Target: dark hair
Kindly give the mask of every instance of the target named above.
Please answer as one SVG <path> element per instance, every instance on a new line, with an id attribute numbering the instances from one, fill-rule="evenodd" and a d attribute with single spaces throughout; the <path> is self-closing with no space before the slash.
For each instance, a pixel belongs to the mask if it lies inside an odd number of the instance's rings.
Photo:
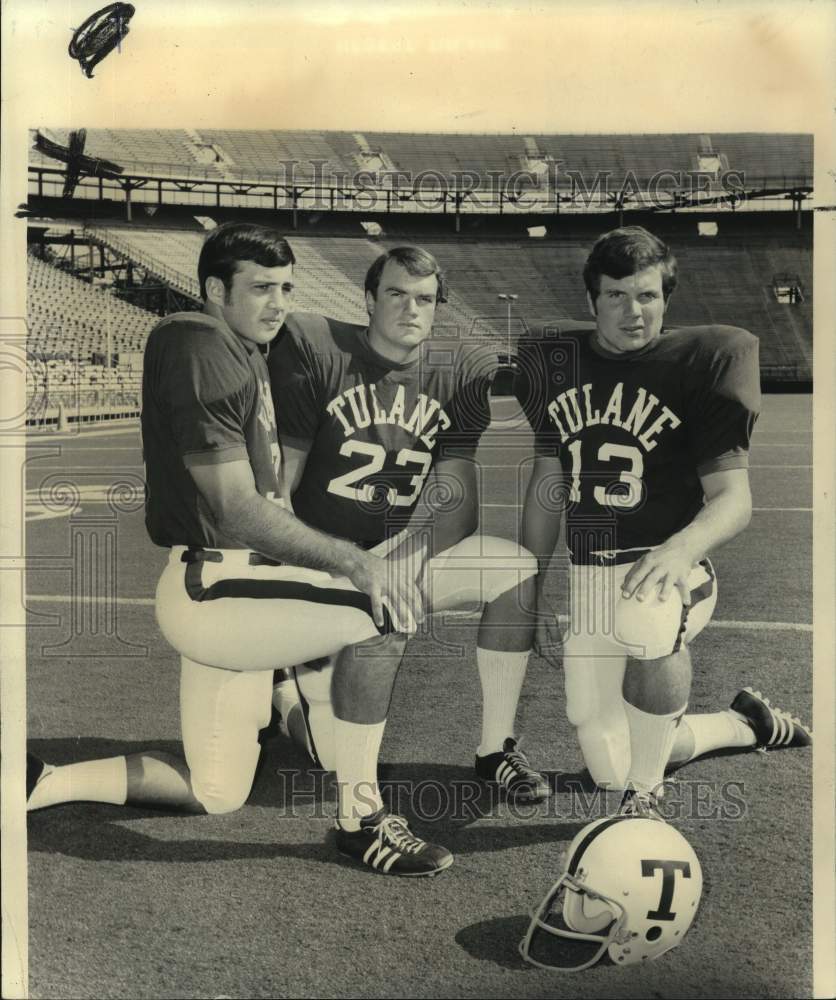
<path id="1" fill-rule="evenodd" d="M 415 277 L 428 277 L 435 274 L 437 281 L 436 303 L 443 303 L 447 301 L 447 287 L 445 277 L 436 259 L 428 251 L 412 246 L 400 246 L 391 249 L 380 255 L 369 268 L 365 280 L 365 291 L 371 293 L 376 300 L 381 275 L 387 262 L 392 260 L 407 270 L 409 274 Z"/>
<path id="2" fill-rule="evenodd" d="M 600 293 L 600 281 L 602 274 L 614 279 L 625 278 L 649 267 L 660 264 L 663 294 L 666 301 L 673 292 L 677 283 L 677 261 L 666 244 L 642 227 L 631 226 L 616 229 L 604 234 L 596 241 L 584 267 L 583 276 L 586 288 L 594 303 Z"/>
<path id="3" fill-rule="evenodd" d="M 225 289 L 229 292 L 239 262 L 251 261 L 264 267 L 280 267 L 295 263 L 295 257 L 290 246 L 277 230 L 260 225 L 245 223 L 226 223 L 213 230 L 206 239 L 201 250 L 198 265 L 198 274 L 201 296 L 206 300 L 206 280 L 210 277 L 217 277 L 223 281 Z"/>

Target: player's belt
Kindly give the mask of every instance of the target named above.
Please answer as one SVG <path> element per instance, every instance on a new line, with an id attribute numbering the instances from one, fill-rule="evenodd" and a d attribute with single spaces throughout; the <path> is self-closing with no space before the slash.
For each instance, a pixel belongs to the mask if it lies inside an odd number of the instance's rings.
<path id="1" fill-rule="evenodd" d="M 181 561 L 187 564 L 202 562 L 210 562 L 221 563 L 225 561 L 236 561 L 245 559 L 249 566 L 280 566 L 282 563 L 255 552 L 243 550 L 229 550 L 225 552 L 219 550 L 189 547 L 181 554 Z"/>
<path id="2" fill-rule="evenodd" d="M 581 555 L 571 554 L 571 565 L 615 566 L 635 562 L 651 550 L 649 548 L 601 552 L 591 552 Z"/>

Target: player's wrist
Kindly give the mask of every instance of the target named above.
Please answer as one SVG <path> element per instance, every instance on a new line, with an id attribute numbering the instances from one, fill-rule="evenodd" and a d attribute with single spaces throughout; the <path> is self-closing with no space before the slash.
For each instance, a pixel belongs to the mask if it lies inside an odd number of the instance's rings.
<path id="1" fill-rule="evenodd" d="M 703 535 L 695 526 L 688 526 L 668 540 L 668 545 L 672 545 L 679 556 L 692 567 L 707 555 L 707 549 Z"/>
<path id="2" fill-rule="evenodd" d="M 351 578 L 363 569 L 368 554 L 362 549 L 349 541 L 338 539 L 332 540 L 335 567 L 339 573 Z"/>

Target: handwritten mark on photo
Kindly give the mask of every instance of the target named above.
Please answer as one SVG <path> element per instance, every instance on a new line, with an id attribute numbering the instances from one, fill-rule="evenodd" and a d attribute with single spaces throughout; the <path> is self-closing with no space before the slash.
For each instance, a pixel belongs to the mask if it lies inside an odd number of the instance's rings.
<path id="1" fill-rule="evenodd" d="M 88 78 L 92 78 L 94 68 L 117 46 L 121 47 L 121 41 L 129 31 L 129 22 L 135 13 L 135 7 L 128 3 L 114 3 L 106 6 L 87 18 L 75 32 L 68 48 L 69 56 L 78 61 L 82 70 Z"/>

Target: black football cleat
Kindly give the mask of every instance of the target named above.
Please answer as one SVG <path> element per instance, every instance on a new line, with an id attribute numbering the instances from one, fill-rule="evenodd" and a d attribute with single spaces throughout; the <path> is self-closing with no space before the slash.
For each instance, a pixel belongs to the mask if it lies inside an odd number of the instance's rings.
<path id="1" fill-rule="evenodd" d="M 507 737 L 502 750 L 483 756 L 476 755 L 475 772 L 477 777 L 488 784 L 496 785 L 504 789 L 509 799 L 521 804 L 535 803 L 547 799 L 552 793 L 551 787 L 546 777 L 531 767 L 526 756 L 518 747 L 517 741 L 512 737 Z"/>
<path id="2" fill-rule="evenodd" d="M 799 719 L 778 708 L 771 706 L 769 700 L 763 697 L 760 692 L 748 687 L 738 693 L 731 705 L 731 709 L 743 717 L 755 734 L 757 749 L 784 747 L 805 747 L 812 745 L 812 731 L 801 723 Z"/>
<path id="3" fill-rule="evenodd" d="M 336 845 L 339 852 L 364 864 L 378 873 L 411 877 L 432 876 L 450 867 L 453 862 L 453 855 L 445 848 L 422 840 L 411 832 L 405 819 L 401 816 L 390 814 L 384 808 L 363 819 L 359 831 L 346 831 L 337 823 Z"/>

